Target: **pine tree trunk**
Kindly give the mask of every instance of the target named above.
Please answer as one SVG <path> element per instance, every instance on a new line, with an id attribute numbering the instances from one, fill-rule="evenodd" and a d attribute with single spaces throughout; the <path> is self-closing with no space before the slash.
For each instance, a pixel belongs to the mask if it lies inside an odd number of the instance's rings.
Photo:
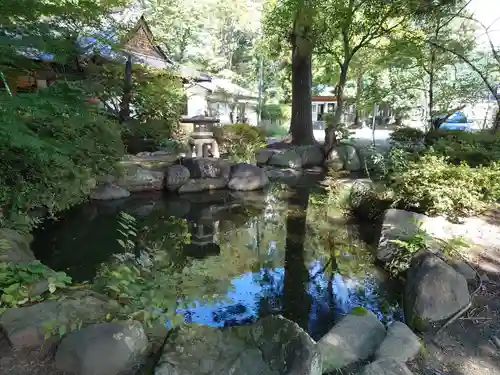
<path id="1" fill-rule="evenodd" d="M 298 145 L 310 145 L 314 143 L 312 123 L 312 98 L 311 94 L 312 84 L 312 52 L 301 53 L 298 46 L 294 46 L 292 52 L 292 103 L 291 126 L 292 143 Z"/>

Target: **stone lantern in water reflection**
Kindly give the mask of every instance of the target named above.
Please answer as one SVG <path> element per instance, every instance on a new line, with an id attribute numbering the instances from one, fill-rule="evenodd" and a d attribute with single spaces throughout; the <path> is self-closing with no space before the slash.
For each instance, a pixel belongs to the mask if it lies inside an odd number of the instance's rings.
<path id="1" fill-rule="evenodd" d="M 220 253 L 220 246 L 215 242 L 218 233 L 219 221 L 215 221 L 211 223 L 203 222 L 190 223 L 191 243 L 184 245 L 184 254 L 189 257 L 200 259 L 210 256 L 219 255 Z"/>

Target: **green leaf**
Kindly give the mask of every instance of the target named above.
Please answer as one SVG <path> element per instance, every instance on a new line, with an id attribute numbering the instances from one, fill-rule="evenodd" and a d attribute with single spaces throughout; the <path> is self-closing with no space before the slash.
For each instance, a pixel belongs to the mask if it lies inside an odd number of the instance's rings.
<path id="1" fill-rule="evenodd" d="M 351 313 L 353 315 L 359 316 L 363 316 L 367 314 L 368 312 L 369 311 L 365 308 L 361 306 L 357 306 L 352 308 Z"/>

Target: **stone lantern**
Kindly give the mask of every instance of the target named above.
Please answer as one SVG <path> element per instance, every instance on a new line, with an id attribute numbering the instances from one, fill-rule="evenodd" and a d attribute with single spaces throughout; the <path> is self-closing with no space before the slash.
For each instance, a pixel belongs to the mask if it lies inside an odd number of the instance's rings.
<path id="1" fill-rule="evenodd" d="M 210 152 L 214 158 L 219 158 L 220 156 L 218 144 L 213 135 L 213 128 L 219 123 L 219 119 L 213 117 L 199 116 L 192 117 L 184 117 L 181 119 L 181 123 L 193 124 L 193 127 L 190 136 L 194 145 L 196 157 L 208 157 Z"/>

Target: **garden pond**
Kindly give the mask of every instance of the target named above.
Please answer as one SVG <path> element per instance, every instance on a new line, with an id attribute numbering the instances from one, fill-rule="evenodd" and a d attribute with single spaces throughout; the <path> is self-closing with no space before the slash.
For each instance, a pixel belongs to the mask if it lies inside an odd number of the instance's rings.
<path id="1" fill-rule="evenodd" d="M 103 282 L 103 275 L 118 275 L 117 268 L 130 264 L 147 272 L 149 281 L 130 284 L 106 280 L 112 290 L 125 295 L 136 292 L 148 295 L 152 304 L 176 311 L 177 318 L 217 327 L 249 323 L 268 314 L 279 313 L 296 322 L 317 339 L 323 335 L 345 314 L 358 307 L 363 307 L 376 313 L 384 323 L 402 319 L 398 290 L 373 263 L 370 247 L 363 239 L 374 234 L 374 226 L 348 222 L 340 215 L 327 214 L 325 208 L 325 193 L 319 186 L 308 184 L 289 185 L 274 183 L 266 191 L 250 192 L 232 192 L 225 190 L 196 194 L 177 195 L 162 193 L 136 194 L 125 200 L 88 203 L 73 209 L 56 220 L 47 222 L 36 232 L 32 246 L 37 258 L 52 269 L 65 272 L 77 282 Z"/>

